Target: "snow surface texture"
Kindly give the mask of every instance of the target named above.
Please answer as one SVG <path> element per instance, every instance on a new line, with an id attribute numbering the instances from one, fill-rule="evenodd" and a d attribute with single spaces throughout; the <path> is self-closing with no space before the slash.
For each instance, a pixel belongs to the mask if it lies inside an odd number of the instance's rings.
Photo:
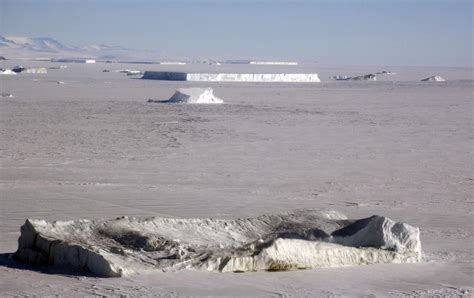
<path id="1" fill-rule="evenodd" d="M 422 81 L 439 82 L 443 82 L 446 81 L 444 78 L 438 75 L 434 75 L 436 76 L 432 76 L 421 80 Z"/>
<path id="2" fill-rule="evenodd" d="M 214 96 L 212 88 L 181 88 L 176 91 L 172 97 L 168 100 L 163 101 L 150 99 L 149 98 L 148 102 L 168 103 L 175 103 L 198 104 L 219 104 L 224 102 L 223 100 Z"/>
<path id="3" fill-rule="evenodd" d="M 123 217 L 111 220 L 84 220 L 47 222 L 43 220 L 29 220 L 22 226 L 16 258 L 29 263 L 63 265 L 76 269 L 85 269 L 98 276 L 109 277 L 121 276 L 158 269 L 166 271 L 190 268 L 210 271 L 233 272 L 288 270 L 297 269 L 335 267 L 381 263 L 410 263 L 419 262 L 421 258 L 421 246 L 419 236 L 419 229 L 381 216 L 374 216 L 359 220 L 349 220 L 343 215 L 334 211 L 323 212 L 312 209 L 304 209 L 286 213 L 234 220 L 206 219 L 178 219 L 157 217 L 144 219 Z"/>
<path id="4" fill-rule="evenodd" d="M 318 74 L 303 74 L 291 73 L 269 74 L 245 73 L 192 73 L 170 72 L 166 72 L 146 71 L 143 76 L 143 79 L 168 80 L 188 81 L 205 82 L 320 82 Z"/>

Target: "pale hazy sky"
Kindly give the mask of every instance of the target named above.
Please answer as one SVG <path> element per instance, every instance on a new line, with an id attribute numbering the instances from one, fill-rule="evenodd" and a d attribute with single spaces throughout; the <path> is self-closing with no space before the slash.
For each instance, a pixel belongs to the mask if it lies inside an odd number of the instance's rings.
<path id="1" fill-rule="evenodd" d="M 102 43 L 140 49 L 160 50 L 178 55 L 220 57 L 246 57 L 300 60 L 316 60 L 324 63 L 355 64 L 440 65 L 472 66 L 473 33 L 472 29 L 473 1 L 467 0 L 364 0 L 277 1 L 180 0 L 176 1 L 114 0 L 0 0 L 0 34 L 41 37 L 49 36 L 69 44 L 91 44 Z"/>

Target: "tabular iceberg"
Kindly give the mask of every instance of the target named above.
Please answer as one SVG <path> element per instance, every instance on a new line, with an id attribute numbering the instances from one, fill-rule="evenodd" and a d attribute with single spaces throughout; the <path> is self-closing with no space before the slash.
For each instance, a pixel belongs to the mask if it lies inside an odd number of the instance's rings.
<path id="1" fill-rule="evenodd" d="M 206 82 L 300 82 L 304 83 L 309 82 L 320 82 L 318 74 L 287 73 L 271 74 L 238 73 L 195 73 L 173 72 L 166 72 L 146 71 L 142 78 L 144 79 L 167 80 L 187 81 Z"/>
<path id="2" fill-rule="evenodd" d="M 241 272 L 263 270 L 286 270 L 359 265 L 381 263 L 412 263 L 421 261 L 421 247 L 418 228 L 380 216 L 374 216 L 360 220 L 349 220 L 339 212 L 307 209 L 284 213 L 237 220 L 153 218 L 144 219 L 123 217 L 110 220 L 83 220 L 47 222 L 43 220 L 27 220 L 21 228 L 18 251 L 14 255 L 19 260 L 32 263 L 61 265 L 89 271 L 98 276 L 110 277 L 126 275 L 153 270 L 176 270 L 189 268 L 209 271 L 232 272 Z"/>

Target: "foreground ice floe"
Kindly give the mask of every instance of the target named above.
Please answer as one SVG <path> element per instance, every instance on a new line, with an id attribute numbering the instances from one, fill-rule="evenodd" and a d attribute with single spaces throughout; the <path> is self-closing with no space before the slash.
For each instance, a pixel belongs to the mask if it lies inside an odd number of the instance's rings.
<path id="1" fill-rule="evenodd" d="M 149 99 L 148 102 L 171 103 L 176 103 L 197 104 L 219 104 L 224 102 L 223 100 L 215 96 L 212 88 L 179 88 L 169 100 L 157 100 Z"/>
<path id="2" fill-rule="evenodd" d="M 110 277 L 127 275 L 154 270 L 196 269 L 226 272 L 241 272 L 263 270 L 283 270 L 346 266 L 381 263 L 411 263 L 421 261 L 421 247 L 418 229 L 407 224 L 395 222 L 383 216 L 374 216 L 359 220 L 350 220 L 338 212 L 307 209 L 278 214 L 264 215 L 252 218 L 231 220 L 214 219 L 136 218 L 123 217 L 110 220 L 85 220 L 48 222 L 28 219 L 22 227 L 16 258 L 22 261 L 39 264 L 61 265 L 75 269 L 87 270 L 98 276 Z"/>

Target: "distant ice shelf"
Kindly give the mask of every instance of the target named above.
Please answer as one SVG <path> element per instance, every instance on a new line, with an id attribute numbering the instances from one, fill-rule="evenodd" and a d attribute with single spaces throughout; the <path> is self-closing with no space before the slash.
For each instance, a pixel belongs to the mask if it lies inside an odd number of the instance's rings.
<path id="1" fill-rule="evenodd" d="M 298 65 L 298 62 L 282 61 L 250 61 L 250 63 L 248 64 L 255 65 Z"/>
<path id="2" fill-rule="evenodd" d="M 142 79 L 163 80 L 184 81 L 207 82 L 299 82 L 303 83 L 312 82 L 320 82 L 318 74 L 314 73 L 310 74 L 300 73 L 275 73 L 271 74 L 243 73 L 196 73 L 174 72 L 146 71 L 143 76 Z"/>
<path id="3" fill-rule="evenodd" d="M 247 60 L 243 59 L 245 60 L 227 60 L 222 63 L 231 64 L 241 64 L 260 65 L 298 65 L 298 62 L 290 61 L 278 61 L 258 60 Z"/>
<path id="4" fill-rule="evenodd" d="M 161 65 L 184 65 L 188 64 L 186 62 L 176 61 L 163 61 L 158 63 Z"/>
<path id="5" fill-rule="evenodd" d="M 59 59 L 54 59 L 50 60 L 53 62 L 66 63 L 78 63 L 95 64 L 97 60 L 93 59 L 73 58 L 61 58 Z"/>

